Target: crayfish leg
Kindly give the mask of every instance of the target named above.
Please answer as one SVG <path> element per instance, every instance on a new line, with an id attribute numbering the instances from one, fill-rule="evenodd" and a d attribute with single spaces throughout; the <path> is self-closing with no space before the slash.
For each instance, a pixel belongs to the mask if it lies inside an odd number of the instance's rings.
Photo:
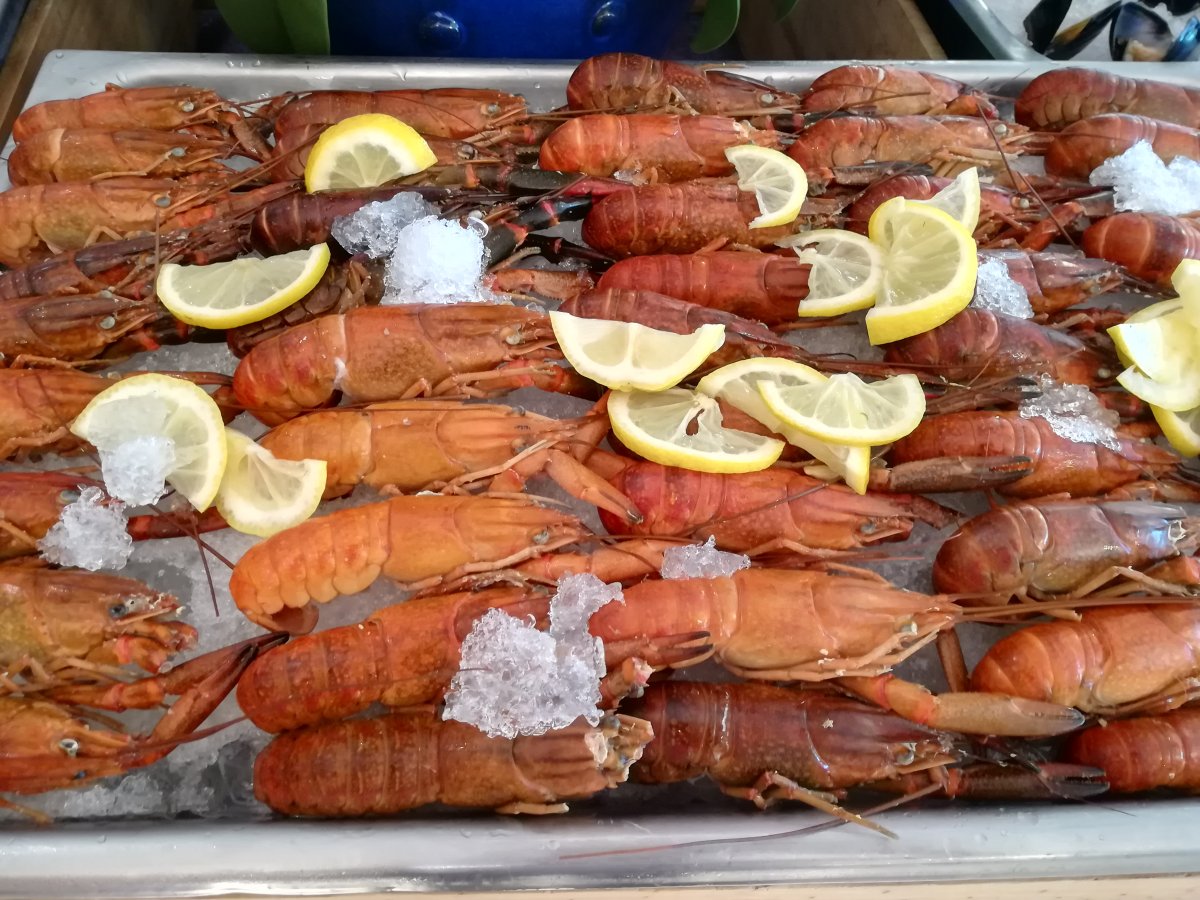
<path id="1" fill-rule="evenodd" d="M 753 786 L 741 787 L 720 784 L 719 788 L 726 795 L 751 801 L 760 809 L 765 809 L 778 801 L 785 800 L 800 802 L 851 824 L 856 824 L 890 838 L 897 838 L 895 834 L 888 829 L 840 806 L 835 795 L 806 788 L 776 772 L 764 772 Z"/>

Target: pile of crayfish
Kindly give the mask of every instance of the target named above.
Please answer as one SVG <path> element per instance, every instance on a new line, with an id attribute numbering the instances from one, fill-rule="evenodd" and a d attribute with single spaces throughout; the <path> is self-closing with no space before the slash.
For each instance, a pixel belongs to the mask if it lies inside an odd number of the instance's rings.
<path id="1" fill-rule="evenodd" d="M 0 794 L 29 794 L 84 783 L 155 762 L 197 730 L 229 692 L 255 726 L 275 736 L 254 764 L 255 796 L 280 814 L 335 816 L 386 815 L 434 803 L 524 813 L 556 812 L 628 780 L 661 785 L 708 776 L 723 792 L 761 806 L 794 800 L 880 832 L 883 825 L 849 808 L 858 796 L 1081 799 L 1102 791 L 1200 790 L 1200 562 L 1200 480 L 1163 441 L 1148 408 L 1113 384 L 1121 365 L 1104 331 L 1129 309 L 1080 307 L 1118 289 L 1154 298 L 1181 259 L 1200 257 L 1200 227 L 1189 218 L 1115 212 L 1112 195 L 1086 181 L 1097 165 L 1144 139 L 1162 156 L 1200 158 L 1200 91 L 1075 68 L 1052 69 L 1006 97 L 908 67 L 842 66 L 793 91 L 728 72 L 614 53 L 582 61 L 568 82 L 566 107 L 534 114 L 519 95 L 490 90 L 303 91 L 245 105 L 193 87 L 122 88 L 33 106 L 16 119 L 0 227 L 0 455 L 16 464 L 0 478 Z M 40 453 L 88 454 L 66 426 L 115 377 L 103 367 L 172 342 L 225 341 L 240 360 L 234 373 L 173 373 L 214 387 L 222 409 L 270 427 L 260 442 L 280 458 L 327 461 L 326 497 L 357 501 L 258 542 L 216 577 L 246 620 L 246 641 L 163 668 L 198 640 L 171 598 L 138 581 L 40 565 L 36 546 L 89 472 L 20 470 Z M 751 356 L 795 358 L 828 372 L 915 373 L 928 385 L 929 412 L 915 432 L 885 449 L 862 496 L 834 482 L 794 449 L 764 472 L 730 475 L 676 469 L 635 457 L 609 437 L 603 389 L 565 366 L 545 309 L 554 304 L 583 318 L 623 320 L 677 333 L 723 323 L 727 340 L 698 373 Z M 775 242 L 810 227 L 864 229 L 872 211 L 894 195 L 927 200 L 967 166 L 986 175 L 976 243 L 1029 293 L 1033 320 L 970 308 L 929 332 L 891 344 L 881 360 L 803 350 L 846 322 L 799 325 L 810 268 Z M 624 585 L 624 599 L 591 617 L 607 661 L 600 722 L 507 740 L 438 715 L 472 625 L 493 608 L 545 625 L 557 579 L 582 572 Z M 448 217 L 481 217 L 488 226 L 489 286 L 514 303 L 383 306 L 380 263 L 347 253 L 330 238 L 334 220 L 403 191 L 416 191 Z M 336 260 L 307 298 L 266 320 L 222 333 L 177 323 L 154 297 L 157 267 L 286 252 L 326 241 Z M 308 195 L 301 182 L 308 151 L 326 126 L 368 111 L 394 115 L 424 135 L 438 158 L 430 169 L 382 188 Z M 807 170 L 811 195 L 793 225 L 752 230 L 757 200 L 739 189 L 724 150 L 748 142 L 784 150 Z M 1016 408 L 1037 375 L 1088 387 L 1122 419 L 1112 446 L 1070 441 Z M 709 539 L 752 562 L 729 577 L 660 579 L 664 551 Z M 352 626 L 318 629 L 319 607 L 387 579 L 395 599 Z M 175 513 L 131 518 L 133 538 L 156 540 L 224 528 L 219 516 Z M 133 737 L 89 711 L 154 707 L 177 697 L 151 734 Z M 949 689 L 938 692 L 895 673 L 914 653 L 936 646 Z M 875 571 L 933 548 L 932 563 L 907 590 Z M 957 635 L 1019 625 L 968 668 Z M 581 398 L 572 418 L 534 413 L 539 390 Z M 720 684 L 668 677 L 700 663 L 723 668 Z M 577 502 L 569 508 L 536 495 L 547 477 Z M 956 511 L 971 491 L 991 507 L 970 519 Z M 581 219 L 583 243 L 545 231 Z M 727 426 L 762 431 L 728 409 Z M 595 506 L 606 534 L 586 524 Z"/>

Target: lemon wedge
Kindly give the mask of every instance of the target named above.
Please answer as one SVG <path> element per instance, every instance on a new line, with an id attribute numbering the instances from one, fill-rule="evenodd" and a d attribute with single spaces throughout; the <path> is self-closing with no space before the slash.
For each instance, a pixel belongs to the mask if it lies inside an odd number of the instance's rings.
<path id="1" fill-rule="evenodd" d="M 660 391 L 675 385 L 701 365 L 724 341 L 724 325 L 706 324 L 693 333 L 683 335 L 658 330 L 634 323 L 576 317 L 559 311 L 549 313 L 556 340 L 564 356 L 580 374 L 614 390 Z"/>
<path id="2" fill-rule="evenodd" d="M 410 126 L 391 116 L 380 114 L 364 114 L 347 118 L 325 130 L 313 146 L 305 167 L 305 185 L 308 192 L 376 187 L 406 176 L 423 171 L 436 163 L 436 156 L 424 138 Z"/>
<path id="3" fill-rule="evenodd" d="M 723 427 L 719 406 L 714 398 L 688 389 L 673 388 L 656 392 L 611 392 L 608 401 L 608 411 L 613 431 L 625 446 L 647 459 L 660 464 L 706 472 L 723 473 L 751 472 L 767 468 L 777 460 L 785 445 L 779 440 Z"/>
<path id="4" fill-rule="evenodd" d="M 1177 380 L 1161 381 L 1151 378 L 1136 367 L 1129 367 L 1116 377 L 1117 382 L 1130 393 L 1150 404 L 1174 412 L 1188 411 L 1200 405 L 1200 378 L 1195 372 Z"/>
<path id="5" fill-rule="evenodd" d="M 241 532 L 262 537 L 267 537 L 298 524 L 311 516 L 321 501 L 326 482 L 326 461 L 309 459 L 295 461 L 280 459 L 245 435 L 231 428 L 225 428 L 228 456 L 226 469 L 215 499 L 217 508 L 230 526 Z"/>
<path id="6" fill-rule="evenodd" d="M 758 382 L 758 388 L 769 409 L 788 425 L 825 442 L 863 447 L 877 446 L 893 442 L 910 433 L 920 424 L 925 412 L 925 396 L 917 376 L 909 374 L 895 376 L 873 383 L 864 382 L 853 373 L 834 375 L 820 383 L 785 385 L 766 380 Z"/>
<path id="7" fill-rule="evenodd" d="M 885 267 L 881 291 L 875 305 L 866 315 L 867 334 L 873 344 L 887 343 L 922 333 L 938 326 L 968 306 L 974 293 L 978 262 L 975 241 L 965 227 L 945 212 L 930 205 L 897 197 L 882 204 L 872 215 L 868 227 L 870 237 L 885 253 Z"/>
<path id="8" fill-rule="evenodd" d="M 785 387 L 800 384 L 818 384 L 827 380 L 827 376 L 808 366 L 791 360 L 767 357 L 746 359 L 727 365 L 704 376 L 697 384 L 697 392 L 722 400 L 737 408 L 818 460 L 843 479 L 852 489 L 861 494 L 866 493 L 871 465 L 871 448 L 830 444 L 788 425 L 769 409 L 758 388 L 759 381 L 769 380 Z"/>
<path id="9" fill-rule="evenodd" d="M 1200 455 L 1200 406 L 1181 412 L 1174 412 L 1151 404 L 1151 410 L 1158 424 L 1171 446 L 1180 454 L 1187 457 L 1195 457 Z"/>
<path id="10" fill-rule="evenodd" d="M 1171 277 L 1172 285 L 1178 294 L 1182 306 L 1185 310 L 1190 323 L 1195 328 L 1200 328 L 1200 260 L 1192 259 L 1184 259 L 1177 266 Z"/>
<path id="11" fill-rule="evenodd" d="M 1176 381 L 1187 377 L 1196 365 L 1198 335 L 1190 320 L 1182 300 L 1168 300 L 1139 311 L 1141 318 L 1130 317 L 1126 322 L 1107 329 L 1120 357 L 1129 366 L 1135 366 L 1149 378 L 1158 381 Z"/>
<path id="12" fill-rule="evenodd" d="M 157 436 L 173 441 L 175 463 L 165 480 L 198 510 L 205 511 L 214 500 L 225 468 L 227 456 L 223 417 L 218 406 L 202 388 L 185 380 L 165 375 L 150 373 L 125 378 L 96 395 L 70 425 L 71 432 L 99 449 L 112 448 L 138 437 Z"/>
<path id="13" fill-rule="evenodd" d="M 807 195 L 808 185 L 806 173 L 800 164 L 778 150 L 751 144 L 726 148 L 725 156 L 736 170 L 739 188 L 755 194 L 761 214 L 749 223 L 749 228 L 761 228 L 787 225 L 798 217 Z"/>
<path id="14" fill-rule="evenodd" d="M 978 224 L 981 207 L 981 193 L 978 169 L 973 167 L 962 172 L 948 185 L 927 201 L 919 201 L 948 213 L 968 231 L 973 233 Z"/>
<path id="15" fill-rule="evenodd" d="M 314 288 L 326 271 L 330 260 L 330 248 L 325 242 L 312 247 L 266 258 L 250 257 L 206 265 L 162 264 L 156 282 L 156 294 L 165 307 L 178 319 L 189 324 L 215 329 L 228 329 L 263 320 L 300 300 Z"/>
<path id="16" fill-rule="evenodd" d="M 807 296 L 799 303 L 798 317 L 832 316 L 867 308 L 873 305 L 882 284 L 885 266 L 884 254 L 869 238 L 852 232 L 835 229 L 821 229 L 780 240 L 779 245 L 792 247 L 800 261 L 810 265 Z"/>

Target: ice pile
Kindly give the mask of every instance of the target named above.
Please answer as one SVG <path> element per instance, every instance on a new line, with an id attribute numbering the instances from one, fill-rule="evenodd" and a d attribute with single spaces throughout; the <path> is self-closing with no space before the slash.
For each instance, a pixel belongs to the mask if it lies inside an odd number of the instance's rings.
<path id="1" fill-rule="evenodd" d="M 457 221 L 426 217 L 413 222 L 400 232 L 387 266 L 383 304 L 424 303 L 451 303 L 494 300 L 481 284 L 485 263 L 485 251 L 481 230 L 474 227 L 463 227 Z"/>
<path id="2" fill-rule="evenodd" d="M 345 250 L 351 253 L 362 253 L 374 259 L 381 259 L 390 256 L 394 250 L 401 231 L 417 220 L 436 214 L 437 209 L 416 192 L 402 191 L 390 199 L 366 204 L 351 214 L 335 219 L 331 227 L 331 234 Z"/>
<path id="3" fill-rule="evenodd" d="M 132 506 L 140 506 L 157 502 L 166 492 L 165 478 L 174 467 L 176 459 L 174 440 L 160 435 L 142 435 L 108 448 L 99 448 L 102 475 L 108 495 Z"/>
<path id="4" fill-rule="evenodd" d="M 735 572 L 750 567 L 750 560 L 747 556 L 723 551 L 715 549 L 715 536 L 710 535 L 706 543 L 667 548 L 664 552 L 661 576 L 665 579 L 711 578 L 732 576 Z"/>
<path id="5" fill-rule="evenodd" d="M 1043 417 L 1054 433 L 1072 442 L 1098 444 L 1115 451 L 1121 449 L 1115 430 L 1119 423 L 1119 416 L 1115 411 L 1103 407 L 1094 394 L 1082 385 L 1060 384 L 1048 375 L 1038 376 L 1039 396 L 1024 400 L 1018 409 L 1023 418 Z"/>
<path id="6" fill-rule="evenodd" d="M 132 540 L 127 530 L 123 504 L 118 501 L 105 506 L 102 492 L 97 487 L 86 487 L 81 490 L 79 498 L 64 507 L 58 520 L 38 543 L 42 557 L 55 564 L 78 567 L 94 571 L 102 569 L 116 570 L 124 567 L 132 551 Z"/>
<path id="7" fill-rule="evenodd" d="M 1117 210 L 1180 215 L 1200 210 L 1200 163 L 1183 157 L 1175 157 L 1168 166 L 1155 154 L 1149 142 L 1143 140 L 1136 143 L 1123 153 L 1107 160 L 1091 173 L 1090 181 L 1093 185 L 1113 187 L 1115 204 Z"/>
<path id="8" fill-rule="evenodd" d="M 1025 288 L 1013 279 L 1008 268 L 1001 259 L 989 258 L 979 264 L 974 297 L 970 306 L 1002 314 L 1025 319 L 1032 318 L 1034 313 Z"/>
<path id="9" fill-rule="evenodd" d="M 548 631 L 539 631 L 532 622 L 519 620 L 496 608 L 477 621 L 463 643 L 460 666 L 448 690 L 443 718 L 471 724 L 493 737 L 541 734 L 568 725 L 582 716 L 594 726 L 601 719 L 599 681 L 606 674 L 602 641 L 589 634 L 587 624 L 593 612 L 622 596 L 620 586 L 607 584 L 592 574 L 563 576 L 550 606 Z"/>

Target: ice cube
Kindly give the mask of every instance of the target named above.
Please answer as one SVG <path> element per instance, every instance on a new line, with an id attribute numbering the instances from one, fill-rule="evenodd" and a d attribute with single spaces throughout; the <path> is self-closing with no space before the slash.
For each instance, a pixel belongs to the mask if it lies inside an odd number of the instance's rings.
<path id="1" fill-rule="evenodd" d="M 606 584 L 591 574 L 563 576 L 550 606 L 550 630 L 542 632 L 532 622 L 517 619 L 495 608 L 478 620 L 462 644 L 460 668 L 452 680 L 442 717 L 472 724 L 489 735 L 510 738 L 562 728 L 581 717 L 595 725 L 599 720 L 600 680 L 605 674 L 603 643 L 588 632 L 586 623 L 597 609 L 621 597 L 620 586 Z"/>
<path id="2" fill-rule="evenodd" d="M 706 543 L 666 548 L 664 552 L 661 574 L 664 579 L 680 579 L 726 577 L 750 566 L 750 560 L 747 556 L 723 551 L 715 549 L 715 536 L 710 535 Z"/>
<path id="3" fill-rule="evenodd" d="M 103 480 L 109 495 L 132 506 L 140 506 L 156 503 L 166 491 L 165 479 L 176 463 L 175 444 L 171 438 L 159 435 L 142 435 L 123 442 L 111 448 L 99 450 Z"/>
<path id="4" fill-rule="evenodd" d="M 1034 312 L 1025 289 L 1013 279 L 1007 266 L 999 259 L 989 258 L 978 265 L 975 293 L 971 306 L 1023 319 L 1033 318 Z"/>
<path id="5" fill-rule="evenodd" d="M 1046 374 L 1037 378 L 1040 395 L 1023 401 L 1018 409 L 1023 418 L 1043 417 L 1054 433 L 1072 442 L 1098 444 L 1118 452 L 1121 447 L 1115 431 L 1120 422 L 1118 412 L 1104 407 L 1092 392 L 1082 385 L 1060 384 Z"/>
<path id="6" fill-rule="evenodd" d="M 1114 187 L 1114 203 L 1118 210 L 1180 215 L 1200 210 L 1200 162 L 1178 156 L 1168 165 L 1157 156 L 1148 141 L 1143 140 L 1136 143 L 1123 153 L 1107 160 L 1092 172 L 1089 180 L 1093 185 Z"/>
<path id="7" fill-rule="evenodd" d="M 494 300 L 492 294 L 482 288 L 485 250 L 481 233 L 477 228 L 461 226 L 458 222 L 429 217 L 414 221 L 400 232 L 386 270 L 384 304 L 422 303 L 453 303 Z"/>
<path id="8" fill-rule="evenodd" d="M 331 227 L 331 234 L 345 250 L 351 253 L 363 253 L 374 259 L 381 259 L 391 255 L 395 248 L 400 232 L 414 221 L 436 214 L 437 209 L 414 191 L 402 191 L 390 199 L 366 204 L 351 214 L 335 219 Z"/>
<path id="9" fill-rule="evenodd" d="M 116 501 L 105 504 L 102 492 L 97 487 L 83 487 L 78 499 L 64 506 L 58 520 L 38 543 L 42 557 L 52 563 L 92 570 L 123 568 L 132 552 L 132 540 L 127 531 L 123 503 Z"/>

